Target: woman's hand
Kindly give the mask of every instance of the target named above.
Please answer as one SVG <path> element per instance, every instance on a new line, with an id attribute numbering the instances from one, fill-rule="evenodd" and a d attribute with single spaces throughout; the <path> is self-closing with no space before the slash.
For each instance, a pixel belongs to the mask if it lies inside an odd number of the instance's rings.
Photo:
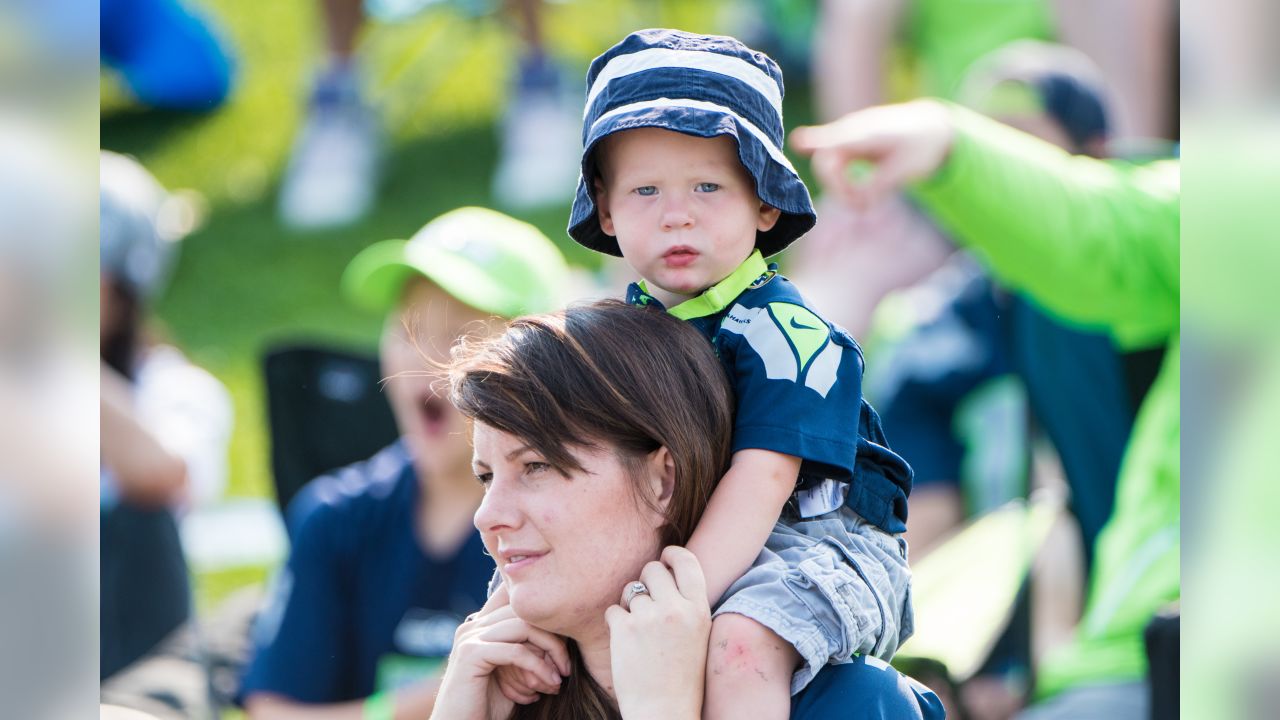
<path id="1" fill-rule="evenodd" d="M 553 634 L 531 626 L 516 616 L 510 607 L 506 589 L 500 586 L 481 610 L 469 617 L 458 629 L 432 717 L 453 719 L 496 720 L 509 718 L 517 700 L 506 694 L 496 675 L 499 668 L 514 668 L 518 677 L 536 678 L 539 687 L 557 687 L 570 670 L 568 653 L 563 641 Z M 532 692 L 526 683 L 523 690 Z"/>
<path id="2" fill-rule="evenodd" d="M 629 609 L 624 595 L 622 604 L 609 607 L 604 615 L 610 629 L 612 676 L 621 715 L 628 720 L 652 718 L 699 718 L 701 713 L 708 638 L 711 624 L 704 577 L 696 557 L 685 548 L 672 546 L 664 549 L 660 560 L 648 563 L 639 577 L 649 591 L 631 599 Z"/>

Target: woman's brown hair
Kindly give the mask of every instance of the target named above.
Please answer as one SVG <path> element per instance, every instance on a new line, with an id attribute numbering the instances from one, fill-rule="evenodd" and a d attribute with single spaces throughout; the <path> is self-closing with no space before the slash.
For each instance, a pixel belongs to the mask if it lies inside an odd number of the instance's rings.
<path id="1" fill-rule="evenodd" d="M 733 398 L 727 379 L 706 338 L 684 322 L 659 311 L 608 300 L 572 306 L 561 313 L 524 317 L 513 321 L 503 335 L 484 340 L 464 342 L 455 348 L 450 373 L 452 401 L 464 415 L 522 439 L 563 472 L 581 469 L 569 449 L 573 447 L 613 449 L 634 479 L 651 453 L 665 446 L 673 459 L 675 482 L 659 537 L 663 545 L 686 544 L 730 458 Z M 575 668 L 557 696 L 545 696 L 532 705 L 516 707 L 513 718 L 586 718 L 617 717 L 616 708 L 583 668 L 573 643 L 568 641 Z M 637 483 L 637 498 L 653 506 L 658 501 Z"/>

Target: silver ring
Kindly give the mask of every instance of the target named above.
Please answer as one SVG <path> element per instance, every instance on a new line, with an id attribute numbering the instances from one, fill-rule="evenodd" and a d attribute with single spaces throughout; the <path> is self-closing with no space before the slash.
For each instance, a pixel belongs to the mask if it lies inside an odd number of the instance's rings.
<path id="1" fill-rule="evenodd" d="M 629 611 L 631 604 L 637 596 L 644 595 L 649 595 L 649 590 L 641 581 L 634 581 L 628 585 L 624 594 L 625 603 Z"/>

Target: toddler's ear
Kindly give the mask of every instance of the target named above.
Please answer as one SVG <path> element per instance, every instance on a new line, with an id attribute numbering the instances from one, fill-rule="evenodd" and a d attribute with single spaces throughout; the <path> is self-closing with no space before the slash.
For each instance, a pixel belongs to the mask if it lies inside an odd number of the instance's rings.
<path id="1" fill-rule="evenodd" d="M 597 210 L 598 220 L 602 230 L 607 235 L 612 236 L 616 236 L 611 217 L 608 192 L 602 179 L 597 175 L 593 180 L 595 202 Z"/>
<path id="2" fill-rule="evenodd" d="M 772 229 L 775 225 L 780 217 L 781 211 L 777 208 L 771 206 L 766 203 L 761 202 L 758 218 L 757 227 L 758 231 L 765 232 Z"/>

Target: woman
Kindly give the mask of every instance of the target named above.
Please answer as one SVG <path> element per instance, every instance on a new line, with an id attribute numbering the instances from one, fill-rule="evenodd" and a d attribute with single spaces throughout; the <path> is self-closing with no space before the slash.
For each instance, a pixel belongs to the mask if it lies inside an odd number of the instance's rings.
<path id="1" fill-rule="evenodd" d="M 456 349 L 451 378 L 454 404 L 474 421 L 475 471 L 487 493 L 474 519 L 504 581 L 482 609 L 460 627 L 436 707 L 438 718 L 694 718 L 699 716 L 710 614 L 698 561 L 683 548 L 730 456 L 732 397 L 719 364 L 698 332 L 665 314 L 605 301 L 555 314 L 518 319 L 502 337 Z M 933 693 L 875 661 L 828 667 L 793 703 L 793 717 L 831 717 L 833 700 L 862 717 L 941 717 L 941 707 Z"/>

